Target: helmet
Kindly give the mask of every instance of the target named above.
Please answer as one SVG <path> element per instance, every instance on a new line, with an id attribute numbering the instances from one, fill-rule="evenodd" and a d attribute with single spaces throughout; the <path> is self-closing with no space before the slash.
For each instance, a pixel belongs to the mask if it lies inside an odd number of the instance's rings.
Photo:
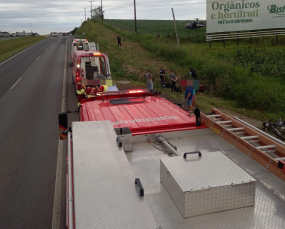
<path id="1" fill-rule="evenodd" d="M 269 127 L 269 122 L 268 121 L 264 121 L 263 124 L 264 128 Z"/>
<path id="2" fill-rule="evenodd" d="M 76 84 L 81 84 L 82 82 L 82 77 L 77 77 L 76 80 Z"/>

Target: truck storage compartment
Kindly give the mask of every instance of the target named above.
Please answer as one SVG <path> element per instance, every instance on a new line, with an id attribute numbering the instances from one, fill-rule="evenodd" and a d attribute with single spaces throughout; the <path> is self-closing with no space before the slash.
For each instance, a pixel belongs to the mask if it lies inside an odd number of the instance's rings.
<path id="1" fill-rule="evenodd" d="M 254 206 L 255 202 L 255 179 L 220 152 L 206 152 L 200 157 L 197 155 L 187 155 L 186 159 L 181 156 L 169 158 L 164 158 L 160 159 L 160 180 L 180 212 L 184 218 L 240 208 Z"/>

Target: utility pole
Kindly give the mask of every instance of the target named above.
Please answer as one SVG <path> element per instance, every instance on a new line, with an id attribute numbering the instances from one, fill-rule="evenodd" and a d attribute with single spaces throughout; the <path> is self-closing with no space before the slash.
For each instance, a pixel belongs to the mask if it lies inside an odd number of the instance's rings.
<path id="1" fill-rule="evenodd" d="M 86 20 L 86 8 L 84 8 L 85 16 L 85 22 Z"/>
<path id="2" fill-rule="evenodd" d="M 91 14 L 91 20 L 92 18 L 92 2 L 95 2 L 93 1 L 89 1 L 91 4 L 91 12 L 90 10 Z"/>
<path id="3" fill-rule="evenodd" d="M 135 32 L 137 32 L 137 27 L 136 14 L 136 0 L 134 0 L 134 10 L 135 24 Z"/>
<path id="4" fill-rule="evenodd" d="M 173 8 L 171 8 L 172 10 L 173 17 L 175 30 L 177 42 L 178 48 L 179 46 L 179 40 L 176 26 L 175 17 Z"/>
<path id="5" fill-rule="evenodd" d="M 103 19 L 102 6 L 102 0 L 101 1 L 101 12 L 102 22 L 103 24 Z"/>

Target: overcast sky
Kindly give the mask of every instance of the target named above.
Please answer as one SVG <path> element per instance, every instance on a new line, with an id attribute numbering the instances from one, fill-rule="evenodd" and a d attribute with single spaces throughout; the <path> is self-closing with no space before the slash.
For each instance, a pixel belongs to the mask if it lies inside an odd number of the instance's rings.
<path id="1" fill-rule="evenodd" d="M 84 12 L 84 8 L 86 8 L 86 18 L 90 16 L 90 2 L 87 0 L 0 0 L 0 31 L 15 32 L 29 31 L 37 32 L 41 34 L 53 32 L 62 32 L 71 31 L 74 27 L 78 27 L 85 18 Z M 137 6 L 137 19 L 159 19 L 163 20 L 172 19 L 172 15 L 171 8 L 174 8 L 175 16 L 177 20 L 191 20 L 197 17 L 201 19 L 206 19 L 206 0 L 136 0 Z M 102 0 L 106 19 L 134 19 L 134 0 Z M 95 0 L 92 4 L 93 8 L 97 7 L 101 4 L 101 0 Z"/>

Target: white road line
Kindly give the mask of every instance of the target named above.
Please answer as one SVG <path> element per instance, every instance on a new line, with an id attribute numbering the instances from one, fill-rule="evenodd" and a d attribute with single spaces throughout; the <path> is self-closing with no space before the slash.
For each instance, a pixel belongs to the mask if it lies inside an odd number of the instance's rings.
<path id="1" fill-rule="evenodd" d="M 16 82 L 17 83 L 13 83 L 15 84 L 9 89 L 13 89 L 22 78 L 21 76 Z"/>
<path id="2" fill-rule="evenodd" d="M 40 60 L 40 56 L 35 60 L 36 62 L 39 58 Z"/>
<path id="3" fill-rule="evenodd" d="M 37 43 L 32 46 L 31 46 L 28 48 L 15 55 L 12 57 L 1 63 L 0 64 L 1 65 L 2 65 L 8 61 L 14 58 L 20 54 L 24 52 L 38 44 L 44 41 L 46 40 L 44 40 L 42 41 Z"/>
<path id="4" fill-rule="evenodd" d="M 55 186 L 54 199 L 53 212 L 52 225 L 52 229 L 60 229 L 61 202 L 62 182 L 62 177 L 63 157 L 63 145 L 64 141 L 60 140 L 59 139 L 58 148 L 57 162 L 56 173 Z M 67 75 L 66 77 L 67 71 L 67 43 L 66 41 L 66 46 L 64 71 L 63 84 L 62 99 L 61 112 L 64 112 L 66 109 L 67 99 L 66 95 L 67 91 Z"/>
<path id="5" fill-rule="evenodd" d="M 48 48 L 45 50 L 48 50 L 49 46 Z"/>

